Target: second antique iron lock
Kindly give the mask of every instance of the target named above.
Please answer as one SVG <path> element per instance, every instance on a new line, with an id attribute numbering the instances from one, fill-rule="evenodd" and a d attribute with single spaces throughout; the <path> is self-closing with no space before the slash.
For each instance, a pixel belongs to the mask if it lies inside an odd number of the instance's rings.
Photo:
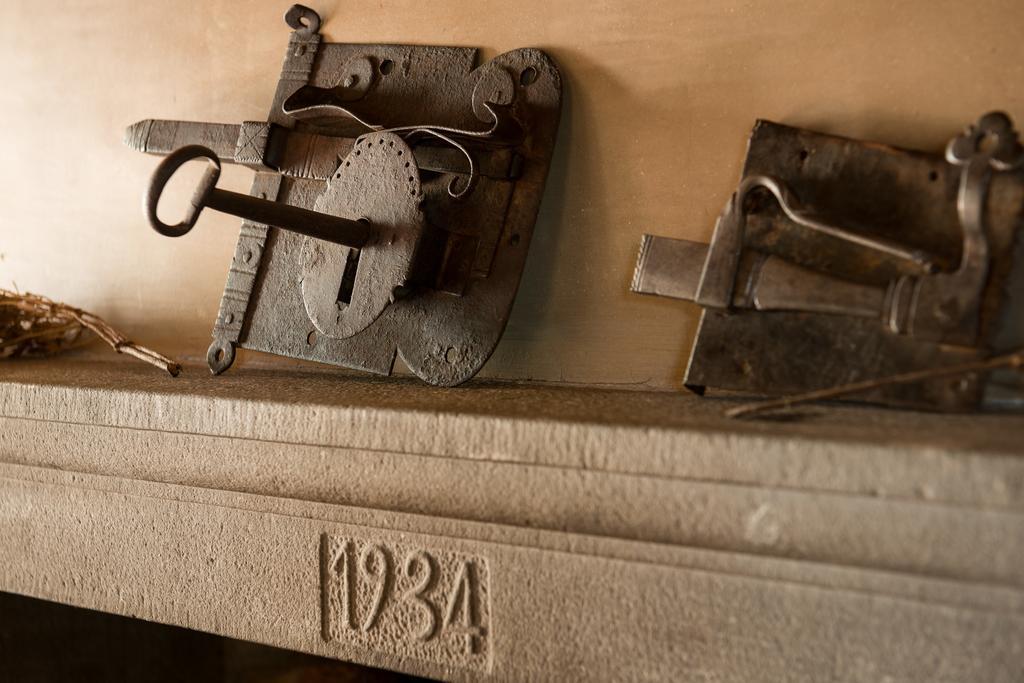
<path id="1" fill-rule="evenodd" d="M 558 67 L 539 49 L 521 49 L 503 54 L 478 67 L 475 49 L 431 46 L 334 44 L 321 41 L 319 15 L 297 4 L 285 16 L 293 31 L 268 121 L 236 125 L 146 120 L 129 127 L 125 144 L 147 153 L 168 154 L 155 173 L 145 203 L 150 224 L 161 234 L 180 237 L 191 229 L 204 207 L 244 218 L 208 355 L 210 369 L 217 374 L 232 365 L 236 346 L 389 375 L 397 353 L 414 373 L 431 384 L 456 385 L 473 376 L 489 357 L 503 332 L 523 269 L 555 141 L 560 116 L 561 84 Z M 210 164 L 192 200 L 192 208 L 181 225 L 164 225 L 155 213 L 164 185 L 182 164 L 199 157 Z M 220 161 L 243 164 L 257 170 L 250 197 L 216 188 Z"/>
<path id="2" fill-rule="evenodd" d="M 683 383 L 700 393 L 708 387 L 770 395 L 810 392 L 926 370 L 961 365 L 1024 347 L 1024 317 L 1016 304 L 1024 283 L 1024 254 L 1020 237 L 1024 201 L 1024 151 L 1008 116 L 991 112 L 949 143 L 944 156 L 887 147 L 759 121 L 751 137 L 741 182 L 719 218 L 710 244 L 644 235 L 632 287 L 635 292 L 691 300 L 705 308 Z M 1024 391 L 1019 372 L 967 373 L 912 382 L 883 383 L 857 397 L 890 405 L 950 410 L 1021 405 Z"/>

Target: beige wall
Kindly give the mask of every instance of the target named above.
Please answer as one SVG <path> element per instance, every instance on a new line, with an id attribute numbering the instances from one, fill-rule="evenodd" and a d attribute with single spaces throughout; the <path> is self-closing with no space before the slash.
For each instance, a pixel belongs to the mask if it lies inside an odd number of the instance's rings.
<path id="1" fill-rule="evenodd" d="M 914 147 L 938 149 L 955 130 L 989 108 L 1003 108 L 1024 124 L 1024 4 L 1019 0 L 962 1 L 800 0 L 745 2 L 722 0 L 660 0 L 651 2 L 388 0 L 308 3 L 324 15 L 327 39 L 342 42 L 402 42 L 480 46 L 486 57 L 520 46 L 544 47 L 559 62 L 568 86 L 559 150 L 523 282 L 507 333 L 484 374 L 512 378 L 670 387 L 678 384 L 697 316 L 695 307 L 627 294 L 639 236 L 645 231 L 706 241 L 715 217 L 736 183 L 748 131 L 756 117 Z M 6 69 L 0 94 L 0 282 L 88 306 L 132 331 L 138 340 L 184 347 L 187 355 L 204 355 L 237 231 L 237 221 L 207 214 L 196 232 L 175 242 L 154 234 L 141 218 L 141 192 L 156 161 L 121 147 L 122 128 L 135 120 L 153 117 L 235 122 L 265 117 L 289 33 L 282 20 L 288 1 L 56 2 L 5 0 L 0 5 L 0 61 Z M 221 185 L 246 190 L 251 172 L 229 168 Z"/>

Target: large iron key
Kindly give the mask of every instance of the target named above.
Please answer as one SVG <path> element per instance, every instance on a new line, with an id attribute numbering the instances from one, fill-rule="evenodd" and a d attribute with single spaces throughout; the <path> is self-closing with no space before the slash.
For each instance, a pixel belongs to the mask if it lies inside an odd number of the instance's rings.
<path id="1" fill-rule="evenodd" d="M 214 151 L 200 145 L 187 145 L 166 156 L 155 171 L 145 197 L 145 208 L 150 225 L 160 234 L 170 237 L 179 237 L 190 232 L 205 207 L 255 222 L 354 248 L 362 248 L 370 242 L 374 234 L 373 227 L 366 221 L 348 219 L 216 188 L 221 169 L 220 162 Z M 157 216 L 158 202 L 168 181 L 183 164 L 196 159 L 207 159 L 208 166 L 193 195 L 184 220 L 176 225 L 166 225 Z"/>

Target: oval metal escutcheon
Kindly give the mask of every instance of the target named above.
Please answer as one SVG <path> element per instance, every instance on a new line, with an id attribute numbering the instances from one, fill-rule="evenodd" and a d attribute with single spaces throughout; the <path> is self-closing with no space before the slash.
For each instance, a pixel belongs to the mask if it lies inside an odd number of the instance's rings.
<path id="1" fill-rule="evenodd" d="M 407 284 L 426 221 L 420 206 L 422 194 L 418 170 L 411 149 L 398 135 L 387 133 L 370 133 L 358 139 L 350 154 L 342 161 L 315 205 L 315 211 L 370 222 L 375 235 L 369 244 L 359 250 L 313 238 L 306 239 L 301 258 L 303 266 L 301 289 L 306 312 L 319 333 L 331 338 L 344 339 L 359 333 L 376 320 L 393 300 L 397 289 Z"/>

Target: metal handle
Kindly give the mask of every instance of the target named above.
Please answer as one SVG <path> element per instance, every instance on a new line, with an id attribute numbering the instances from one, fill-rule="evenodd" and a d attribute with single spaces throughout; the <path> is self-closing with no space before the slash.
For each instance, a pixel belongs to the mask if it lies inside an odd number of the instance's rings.
<path id="1" fill-rule="evenodd" d="M 367 221 L 340 217 L 230 191 L 215 188 L 220 172 L 220 164 L 214 151 L 200 145 L 190 145 L 181 148 L 167 156 L 156 168 L 145 198 L 145 208 L 150 225 L 160 234 L 171 237 L 179 237 L 191 231 L 204 207 L 256 222 L 353 248 L 361 248 L 371 243 L 376 231 Z M 206 158 L 210 163 L 194 193 L 184 221 L 172 226 L 164 224 L 157 216 L 157 205 L 167 182 L 184 163 L 199 158 Z"/>
<path id="2" fill-rule="evenodd" d="M 155 171 L 145 196 L 145 209 L 150 225 L 160 234 L 169 237 L 179 237 L 188 233 L 194 226 L 220 176 L 221 166 L 216 154 L 208 148 L 198 145 L 188 145 L 175 151 L 163 159 Z M 175 225 L 167 225 L 158 218 L 157 207 L 165 186 L 181 166 L 190 161 L 199 158 L 207 159 L 209 164 L 191 199 L 189 208 L 183 221 Z"/>

